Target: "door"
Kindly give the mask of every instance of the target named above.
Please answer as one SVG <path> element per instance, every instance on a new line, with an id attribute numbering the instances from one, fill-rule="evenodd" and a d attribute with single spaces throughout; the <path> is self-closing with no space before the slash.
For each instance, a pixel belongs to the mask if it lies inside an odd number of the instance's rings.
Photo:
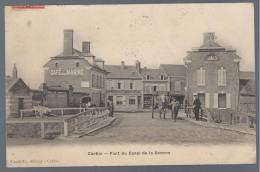
<path id="1" fill-rule="evenodd" d="M 205 106 L 205 93 L 198 93 L 198 96 L 201 103 L 201 106 L 204 110 Z"/>
<path id="2" fill-rule="evenodd" d="M 138 96 L 137 99 L 137 103 L 138 109 L 141 108 L 141 96 Z"/>
<path id="3" fill-rule="evenodd" d="M 24 98 L 18 98 L 18 114 L 20 114 L 20 110 L 23 109 L 24 109 Z"/>

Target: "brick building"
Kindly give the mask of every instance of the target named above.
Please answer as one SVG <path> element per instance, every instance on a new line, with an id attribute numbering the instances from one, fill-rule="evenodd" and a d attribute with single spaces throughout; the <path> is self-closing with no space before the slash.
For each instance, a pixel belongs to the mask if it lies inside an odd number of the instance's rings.
<path id="1" fill-rule="evenodd" d="M 32 95 L 30 89 L 26 83 L 20 78 L 18 78 L 18 74 L 16 66 L 14 64 L 12 76 L 7 76 L 5 79 L 5 87 L 6 107 L 6 114 L 7 118 L 12 117 L 19 117 L 20 115 L 20 111 L 21 109 L 25 109 L 32 108 Z"/>
<path id="2" fill-rule="evenodd" d="M 90 101 L 93 104 L 97 106 L 103 106 L 105 103 L 105 76 L 107 73 L 104 68 L 104 62 L 102 59 L 98 59 L 91 53 L 90 48 L 90 42 L 82 42 L 82 51 L 77 50 L 73 46 L 73 30 L 68 29 L 64 31 L 64 37 L 63 52 L 57 56 L 51 57 L 49 61 L 44 65 L 44 83 L 48 91 L 44 91 L 50 95 L 46 96 L 45 94 L 45 105 L 51 105 L 51 102 L 59 101 L 57 99 L 58 96 L 60 101 L 64 103 L 57 105 L 61 107 L 74 106 L 78 106 L 82 103 L 86 103 Z M 69 89 L 73 89 L 73 95 L 69 93 Z M 78 95 L 73 97 L 74 94 Z"/>
<path id="3" fill-rule="evenodd" d="M 215 33 L 204 33 L 203 45 L 199 47 L 187 52 L 187 55 L 184 60 L 187 72 L 186 80 L 187 92 L 187 99 L 190 105 L 193 101 L 193 95 L 196 94 L 198 95 L 202 103 L 202 107 L 212 115 L 213 109 L 231 109 L 237 111 L 239 103 L 239 67 L 240 57 L 236 54 L 236 50 L 226 48 L 216 43 L 215 37 Z"/>
<path id="4" fill-rule="evenodd" d="M 121 65 L 105 65 L 105 69 L 109 72 L 106 78 L 106 89 L 107 99 L 111 100 L 113 102 L 115 111 L 137 111 L 141 109 L 142 109 L 143 104 L 142 99 L 143 95 L 142 94 L 143 90 L 142 81 L 142 77 L 140 73 L 141 68 L 140 64 L 141 65 L 139 61 L 136 62 L 136 65 L 125 65 L 124 60 L 123 62 L 122 60 Z"/>

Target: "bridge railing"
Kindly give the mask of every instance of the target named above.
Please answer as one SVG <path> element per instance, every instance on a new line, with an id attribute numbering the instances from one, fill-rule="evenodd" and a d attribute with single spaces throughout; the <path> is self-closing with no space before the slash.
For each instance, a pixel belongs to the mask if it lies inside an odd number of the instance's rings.
<path id="1" fill-rule="evenodd" d="M 109 113 L 107 109 L 108 108 L 103 107 L 101 108 L 96 108 L 88 109 L 85 111 L 79 113 L 74 116 L 64 119 L 64 136 L 68 136 L 72 134 L 71 133 L 80 131 L 83 128 L 87 128 L 92 126 L 93 125 L 94 125 L 100 121 L 104 120 L 107 118 L 108 118 Z"/>
<path id="2" fill-rule="evenodd" d="M 23 118 L 27 116 L 41 116 L 39 117 L 48 116 L 54 116 L 59 117 L 57 116 L 63 117 L 65 115 L 71 115 L 78 114 L 78 113 L 86 111 L 87 109 L 89 110 L 94 109 L 96 108 L 87 108 L 79 107 L 61 108 L 50 108 L 42 106 L 34 106 L 33 108 L 29 109 L 24 109 L 20 110 L 20 118 Z"/>

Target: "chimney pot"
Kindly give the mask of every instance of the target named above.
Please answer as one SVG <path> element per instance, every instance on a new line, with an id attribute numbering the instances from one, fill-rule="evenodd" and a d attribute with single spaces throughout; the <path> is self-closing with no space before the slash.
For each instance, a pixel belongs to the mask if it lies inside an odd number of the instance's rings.
<path id="1" fill-rule="evenodd" d="M 121 66 L 123 70 L 125 67 L 125 62 L 123 61 L 121 61 Z"/>
<path id="2" fill-rule="evenodd" d="M 204 41 L 203 42 L 205 43 L 209 41 L 215 41 L 215 33 L 213 32 L 205 32 L 204 35 Z"/>
<path id="3" fill-rule="evenodd" d="M 73 53 L 73 29 L 65 29 L 64 32 L 64 39 L 63 54 L 66 55 L 72 55 Z"/>

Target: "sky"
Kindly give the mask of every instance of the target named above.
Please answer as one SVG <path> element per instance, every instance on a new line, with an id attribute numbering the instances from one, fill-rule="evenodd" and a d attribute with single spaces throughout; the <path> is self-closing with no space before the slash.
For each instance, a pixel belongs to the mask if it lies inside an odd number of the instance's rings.
<path id="1" fill-rule="evenodd" d="M 158 68 L 160 64 L 182 64 L 187 51 L 202 44 L 204 32 L 215 32 L 216 36 L 216 40 L 220 45 L 231 47 L 236 50 L 238 55 L 242 58 L 241 63 L 241 70 L 248 71 L 255 71 L 254 38 L 254 12 L 253 4 L 249 3 L 236 3 L 232 4 L 227 3 L 223 4 L 160 4 L 126 5 L 98 5 L 76 6 L 45 6 L 45 9 L 16 10 L 6 6 L 5 13 L 5 52 L 6 74 L 10 76 L 14 62 L 18 69 L 18 76 L 22 78 L 31 88 L 38 88 L 43 81 L 44 76 L 43 65 L 52 57 L 57 55 L 62 52 L 63 46 L 63 29 L 74 29 L 74 48 L 81 50 L 82 41 L 91 41 L 91 51 L 96 57 L 104 59 L 106 64 L 120 64 L 122 60 L 128 65 L 135 64 L 136 59 L 141 61 L 142 67 Z"/>

